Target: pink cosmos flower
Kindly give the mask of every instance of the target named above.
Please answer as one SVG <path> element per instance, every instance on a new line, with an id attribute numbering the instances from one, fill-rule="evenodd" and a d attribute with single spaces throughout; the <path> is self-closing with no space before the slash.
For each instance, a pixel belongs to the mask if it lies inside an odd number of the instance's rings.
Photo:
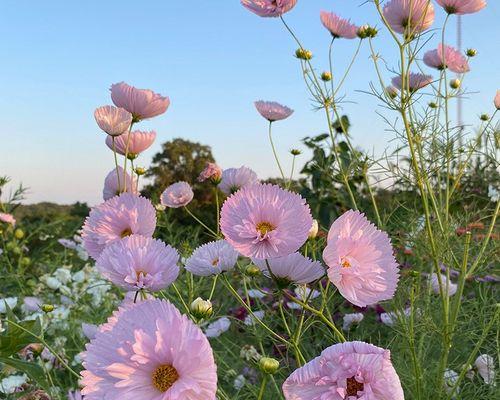
<path id="1" fill-rule="evenodd" d="M 282 257 L 297 251 L 308 238 L 308 233 L 312 225 L 312 218 L 309 207 L 300 195 L 283 189 L 277 185 L 265 184 L 255 184 L 241 189 L 229 197 L 223 205 L 221 212 L 221 229 L 227 241 L 238 251 L 245 256 L 260 259 Z"/>
<path id="2" fill-rule="evenodd" d="M 500 110 L 500 90 L 497 90 L 496 95 L 494 99 L 494 104 L 497 110 Z"/>
<path id="3" fill-rule="evenodd" d="M 320 11 L 320 17 L 321 21 L 325 28 L 331 33 L 334 38 L 340 38 L 353 39 L 357 37 L 357 33 L 358 27 L 350 22 L 350 20 L 344 19 L 332 12 Z"/>
<path id="4" fill-rule="evenodd" d="M 241 0 L 241 4 L 247 9 L 261 17 L 278 17 L 291 10 L 296 4 L 298 0 Z"/>
<path id="5" fill-rule="evenodd" d="M 5 223 L 10 224 L 13 226 L 15 226 L 16 222 L 16 220 L 13 215 L 6 213 L 4 213 L 0 212 L 0 221 L 4 222 Z"/>
<path id="6" fill-rule="evenodd" d="M 199 276 L 208 276 L 217 274 L 234 269 L 238 256 L 238 254 L 229 243 L 224 240 L 219 240 L 217 241 L 207 243 L 197 248 L 186 262 L 185 268 L 193 274 Z"/>
<path id="7" fill-rule="evenodd" d="M 128 138 L 128 131 L 119 136 L 115 137 L 115 149 L 118 154 L 125 155 L 127 146 L 127 140 L 129 143 L 128 152 L 127 156 L 132 159 L 137 157 L 137 155 L 141 153 L 150 147 L 153 143 L 156 137 L 156 133 L 154 130 L 148 131 L 144 131 L 137 130 L 130 132 L 130 141 Z M 112 138 L 108 136 L 106 139 L 106 145 L 113 151 L 113 142 Z"/>
<path id="8" fill-rule="evenodd" d="M 385 4 L 383 10 L 383 15 L 393 30 L 399 33 L 413 35 L 425 31 L 433 24 L 435 15 L 434 6 L 430 0 L 391 0 Z"/>
<path id="9" fill-rule="evenodd" d="M 118 108 L 113 106 L 108 105 L 100 107 L 95 110 L 94 115 L 96 121 L 99 127 L 110 136 L 118 136 L 129 130 L 132 121 L 132 116 L 129 112 L 122 108 Z"/>
<path id="10" fill-rule="evenodd" d="M 103 276 L 119 287 L 130 291 L 144 289 L 155 291 L 164 289 L 177 279 L 179 272 L 178 262 L 179 256 L 177 250 L 159 240 L 139 235 L 131 235 L 109 245 L 102 252 L 96 263 L 96 267 Z"/>
<path id="11" fill-rule="evenodd" d="M 425 64 L 430 67 L 440 70 L 447 68 L 456 73 L 464 73 L 470 70 L 466 57 L 459 51 L 450 46 L 440 44 L 437 49 L 426 52 L 423 59 Z"/>
<path id="12" fill-rule="evenodd" d="M 191 202 L 194 196 L 193 190 L 190 185 L 186 182 L 181 181 L 173 184 L 166 188 L 161 195 L 161 204 L 167 207 L 174 208 L 184 207 Z"/>
<path id="13" fill-rule="evenodd" d="M 148 89 L 138 89 L 123 82 L 111 85 L 110 91 L 112 100 L 115 105 L 123 108 L 132 114 L 134 122 L 154 117 L 162 114 L 166 111 L 170 104 L 170 99 L 154 92 Z"/>
<path id="14" fill-rule="evenodd" d="M 137 183 L 136 179 L 132 177 L 127 173 L 124 173 L 123 167 L 118 166 L 118 173 L 116 168 L 110 171 L 106 177 L 104 183 L 103 194 L 103 198 L 105 201 L 119 194 L 124 192 L 125 186 L 125 179 L 126 181 L 126 191 L 129 193 L 138 194 Z"/>
<path id="15" fill-rule="evenodd" d="M 475 13 L 486 7 L 487 4 L 485 0 L 436 0 L 439 5 L 443 7 L 445 11 L 449 14 L 456 14 L 461 15 Z"/>
<path id="16" fill-rule="evenodd" d="M 244 187 L 258 183 L 258 178 L 256 173 L 248 167 L 243 166 L 238 168 L 230 168 L 223 171 L 219 188 L 222 192 L 228 195 L 233 193 Z"/>
<path id="17" fill-rule="evenodd" d="M 81 383 L 83 387 L 82 392 L 86 400 L 114 399 L 167 400 L 216 400 L 217 376 L 213 353 L 208 340 L 200 329 L 187 317 L 183 315 L 169 302 L 156 299 L 142 302 L 129 309 L 122 309 L 117 315 L 117 321 L 109 331 L 98 332 L 95 338 L 87 345 Z"/>
<path id="18" fill-rule="evenodd" d="M 145 236 L 152 236 L 156 226 L 156 213 L 154 207 L 149 199 L 128 193 L 124 193 L 116 196 L 97 206 L 92 208 L 89 215 L 86 219 L 82 229 L 83 246 L 90 256 L 97 260 L 104 248 L 110 244 L 132 234 L 139 234 Z"/>
<path id="19" fill-rule="evenodd" d="M 317 357 L 292 373 L 283 384 L 283 391 L 286 400 L 342 400 L 346 399 L 387 400 L 404 400 L 404 395 L 399 378 L 392 364 L 390 357 L 390 351 L 364 342 L 354 341 L 334 345 L 327 348 Z"/>
<path id="20" fill-rule="evenodd" d="M 205 168 L 200 174 L 198 178 L 198 182 L 203 182 L 209 179 L 216 184 L 220 182 L 222 175 L 222 170 L 218 165 L 214 163 L 208 162 Z"/>
<path id="21" fill-rule="evenodd" d="M 426 86 L 430 84 L 433 80 L 432 76 L 419 73 L 410 72 L 408 76 L 407 83 L 410 91 L 413 92 Z M 400 90 L 402 86 L 402 80 L 401 76 L 397 76 L 392 78 L 392 84 Z"/>
<path id="22" fill-rule="evenodd" d="M 294 111 L 291 109 L 276 102 L 270 101 L 264 101 L 260 100 L 255 102 L 254 104 L 257 110 L 261 115 L 263 117 L 269 121 L 272 122 L 285 119 L 289 117 Z"/>
<path id="23" fill-rule="evenodd" d="M 273 276 L 277 278 L 279 282 L 283 279 L 284 283 L 307 284 L 312 282 L 320 278 L 325 274 L 325 270 L 319 261 L 313 261 L 310 259 L 297 252 L 283 257 L 274 258 L 267 260 L 252 259 L 252 261 L 266 276 L 270 277 L 269 269 L 270 269 Z"/>
<path id="24" fill-rule="evenodd" d="M 380 230 L 358 211 L 349 210 L 337 219 L 332 225 L 328 234 L 326 247 L 323 253 L 323 258 L 328 266 L 328 276 L 330 280 L 338 289 L 341 295 L 352 303 L 360 307 L 371 305 L 383 300 L 391 299 L 394 295 L 399 277 L 398 265 L 394 257 L 390 239 L 386 233 Z"/>

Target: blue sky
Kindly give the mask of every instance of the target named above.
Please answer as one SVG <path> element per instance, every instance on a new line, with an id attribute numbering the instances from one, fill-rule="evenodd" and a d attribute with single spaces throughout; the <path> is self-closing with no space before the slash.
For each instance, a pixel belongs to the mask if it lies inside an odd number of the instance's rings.
<path id="1" fill-rule="evenodd" d="M 278 20 L 260 18 L 246 11 L 237 0 L 199 0 L 183 1 L 163 0 L 81 1 L 37 1 L 3 0 L 0 18 L 0 50 L 3 55 L 0 65 L 0 135 L 1 139 L 0 172 L 31 188 L 27 202 L 50 201 L 69 203 L 79 200 L 94 204 L 100 201 L 104 176 L 113 167 L 112 154 L 104 144 L 104 135 L 95 124 L 92 111 L 98 106 L 110 103 L 108 87 L 114 82 L 125 81 L 137 87 L 149 88 L 171 97 L 171 106 L 166 114 L 142 124 L 143 129 L 155 129 L 158 134 L 157 143 L 141 157 L 139 164 L 146 166 L 161 143 L 174 137 L 182 137 L 211 145 L 216 159 L 222 167 L 245 165 L 255 169 L 261 177 L 278 175 L 266 137 L 266 123 L 254 110 L 253 101 L 259 99 L 276 100 L 296 109 L 293 116 L 275 126 L 275 139 L 283 160 L 287 159 L 289 148 L 301 148 L 300 138 L 325 131 L 324 115 L 313 111 L 301 77 L 297 60 L 292 56 L 296 46 Z M 490 0 L 488 8 L 477 14 L 464 17 L 463 46 L 478 48 L 479 56 L 472 61 L 472 72 L 467 76 L 466 87 L 476 92 L 465 101 L 465 121 L 475 123 L 478 113 L 491 111 L 491 101 L 500 82 L 498 70 L 500 1 Z M 354 142 L 379 154 L 390 144 L 391 137 L 376 114 L 377 102 L 362 92 L 375 77 L 366 45 L 363 47 L 343 92 L 349 101 L 343 107 L 353 123 Z M 380 24 L 370 4 L 362 5 L 363 0 L 299 0 L 297 7 L 285 16 L 304 43 L 315 55 L 315 64 L 320 71 L 327 67 L 326 55 L 330 37 L 318 20 L 321 9 L 334 11 L 358 24 Z M 334 62 L 342 72 L 355 49 L 356 41 L 338 41 L 334 53 Z M 391 63 L 395 62 L 394 51 L 387 34 L 382 34 L 376 41 L 377 50 Z M 455 19 L 452 19 L 448 43 L 455 44 Z M 440 8 L 437 12 L 436 27 L 443 21 L 443 14 Z M 440 42 L 437 34 L 429 43 L 433 46 Z"/>

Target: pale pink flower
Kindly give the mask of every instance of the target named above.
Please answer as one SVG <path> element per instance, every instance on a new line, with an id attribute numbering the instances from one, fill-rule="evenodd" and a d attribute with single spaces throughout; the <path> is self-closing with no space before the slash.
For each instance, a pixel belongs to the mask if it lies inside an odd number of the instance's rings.
<path id="1" fill-rule="evenodd" d="M 461 15 L 475 13 L 486 7 L 487 3 L 486 0 L 436 0 L 439 5 L 449 14 L 456 14 Z"/>
<path id="2" fill-rule="evenodd" d="M 268 260 L 256 259 L 252 259 L 252 262 L 262 271 L 264 275 L 270 277 L 271 273 L 279 282 L 283 281 L 284 284 L 292 283 L 297 284 L 307 284 L 315 281 L 325 275 L 325 269 L 319 261 L 314 261 L 309 258 L 305 257 L 301 253 L 296 252 L 283 257 L 273 258 Z"/>
<path id="3" fill-rule="evenodd" d="M 145 236 L 152 236 L 156 226 L 156 212 L 150 200 L 146 198 L 128 193 L 124 193 L 116 196 L 97 206 L 92 208 L 89 215 L 86 219 L 82 229 L 83 246 L 90 256 L 97 259 L 106 246 L 123 238 L 132 234 L 139 234 Z"/>
<path id="4" fill-rule="evenodd" d="M 6 213 L 0 212 L 0 221 L 9 224 L 13 226 L 15 226 L 16 222 L 16 220 L 13 215 Z"/>
<path id="5" fill-rule="evenodd" d="M 122 167 L 118 165 L 118 173 L 116 168 L 115 168 L 109 172 L 105 179 L 104 183 L 103 194 L 103 199 L 107 200 L 125 191 L 125 180 L 126 182 L 126 192 L 136 194 L 138 194 L 137 183 L 136 179 L 132 177 L 127 173 L 125 173 Z"/>
<path id="6" fill-rule="evenodd" d="M 398 265 L 394 257 L 390 239 L 386 232 L 380 230 L 373 224 L 359 211 L 349 210 L 337 219 L 332 225 L 328 234 L 326 247 L 323 253 L 323 258 L 328 266 L 328 276 L 330 280 L 338 289 L 341 295 L 352 303 L 360 307 L 371 305 L 383 300 L 391 299 L 394 295 L 399 277 Z"/>
<path id="7" fill-rule="evenodd" d="M 494 99 L 494 104 L 497 110 L 500 110 L 500 90 L 497 90 L 496 95 Z"/>
<path id="8" fill-rule="evenodd" d="M 217 241 L 207 243 L 197 248 L 186 262 L 185 269 L 189 271 L 194 275 L 201 276 L 208 276 L 217 274 L 234 269 L 238 256 L 238 254 L 229 243 L 224 240 L 219 240 Z"/>
<path id="9" fill-rule="evenodd" d="M 291 10 L 296 4 L 298 0 L 241 0 L 241 4 L 246 8 L 257 15 L 263 17 L 278 17 Z"/>
<path id="10" fill-rule="evenodd" d="M 222 170 L 217 164 L 210 162 L 208 162 L 206 166 L 199 176 L 198 179 L 199 182 L 203 182 L 209 179 L 217 185 L 220 181 L 222 176 Z"/>
<path id="11" fill-rule="evenodd" d="M 40 310 L 40 306 L 44 303 L 39 299 L 41 298 L 30 296 L 28 296 L 23 299 L 23 303 L 22 307 L 23 311 L 27 313 L 31 312 L 35 312 Z"/>
<path id="12" fill-rule="evenodd" d="M 98 332 L 95 338 L 87 345 L 81 383 L 83 387 L 82 392 L 86 400 L 114 399 L 167 400 L 215 400 L 217 388 L 217 374 L 212 350 L 207 339 L 199 327 L 167 301 L 155 299 L 142 302 L 128 309 L 123 309 L 116 315 L 117 321 L 109 331 Z"/>
<path id="13" fill-rule="evenodd" d="M 364 318 L 364 314 L 362 313 L 348 313 L 343 316 L 343 324 L 342 329 L 345 331 L 349 331 L 350 328 L 352 324 L 359 324 Z"/>
<path id="14" fill-rule="evenodd" d="M 458 288 L 457 284 L 454 283 L 447 279 L 446 275 L 440 274 L 441 278 L 441 282 L 443 291 L 448 296 L 453 296 L 456 292 Z M 432 273 L 429 278 L 430 284 L 432 289 L 435 294 L 441 294 L 440 287 L 438 276 L 436 273 Z"/>
<path id="15" fill-rule="evenodd" d="M 327 348 L 317 357 L 292 373 L 283 384 L 283 391 L 286 400 L 342 400 L 347 399 L 352 400 L 356 399 L 377 400 L 404 400 L 404 395 L 399 378 L 391 362 L 390 351 L 364 342 L 354 341 L 334 345 Z"/>
<path id="16" fill-rule="evenodd" d="M 487 354 L 482 354 L 475 360 L 474 364 L 479 374 L 483 379 L 486 384 L 491 385 L 495 385 L 495 361 L 493 357 Z"/>
<path id="17" fill-rule="evenodd" d="M 122 82 L 115 84 L 111 85 L 110 91 L 112 100 L 115 105 L 123 108 L 132 114 L 134 122 L 154 117 L 163 114 L 167 109 L 170 104 L 170 99 L 148 89 L 139 89 Z"/>
<path id="18" fill-rule="evenodd" d="M 96 335 L 99 330 L 99 328 L 97 325 L 85 323 L 82 323 L 82 332 L 85 337 L 90 340 L 94 339 Z"/>
<path id="19" fill-rule="evenodd" d="M 350 22 L 350 20 L 344 19 L 332 12 L 320 11 L 320 19 L 325 28 L 331 33 L 334 38 L 340 38 L 353 39 L 357 37 L 357 33 L 358 27 Z"/>
<path id="20" fill-rule="evenodd" d="M 312 218 L 309 207 L 300 195 L 283 189 L 277 185 L 265 184 L 255 184 L 241 189 L 229 197 L 222 206 L 221 215 L 221 230 L 228 242 L 238 251 L 245 256 L 261 259 L 281 257 L 295 252 L 304 244 L 308 237 L 308 233 L 312 225 Z"/>
<path id="21" fill-rule="evenodd" d="M 154 130 L 148 131 L 144 131 L 136 130 L 130 132 L 130 140 L 128 132 L 126 132 L 119 136 L 115 137 L 115 149 L 118 154 L 125 155 L 127 147 L 127 140 L 128 142 L 128 151 L 127 156 L 132 159 L 150 147 L 153 143 L 156 137 L 156 133 Z M 109 136 L 106 139 L 106 145 L 113 151 L 113 138 Z"/>
<path id="22" fill-rule="evenodd" d="M 128 131 L 132 122 L 132 116 L 129 112 L 122 108 L 121 108 L 108 105 L 100 107 L 95 110 L 94 115 L 96 121 L 101 130 L 102 130 L 111 136 L 118 136 Z"/>
<path id="23" fill-rule="evenodd" d="M 263 117 L 269 121 L 272 122 L 285 119 L 289 117 L 294 111 L 286 106 L 285 106 L 273 101 L 265 101 L 261 100 L 254 103 L 257 110 L 261 115 Z"/>
<path id="24" fill-rule="evenodd" d="M 243 167 L 225 169 L 222 173 L 221 181 L 219 185 L 219 189 L 224 193 L 228 195 L 233 193 L 244 187 L 257 183 L 258 183 L 258 178 L 256 173 L 248 167 L 242 166 Z"/>
<path id="25" fill-rule="evenodd" d="M 190 185 L 186 182 L 181 181 L 171 185 L 165 189 L 161 195 L 161 204 L 167 207 L 174 208 L 184 207 L 191 202 L 194 196 L 193 190 Z"/>
<path id="26" fill-rule="evenodd" d="M 413 35 L 428 29 L 433 24 L 435 15 L 434 6 L 430 0 L 391 0 L 384 5 L 383 14 L 388 23 L 394 31 L 403 34 Z"/>
<path id="27" fill-rule="evenodd" d="M 218 337 L 223 333 L 229 330 L 231 323 L 230 319 L 226 317 L 223 317 L 209 324 L 206 329 L 205 332 L 206 337 L 210 338 L 214 338 Z"/>
<path id="28" fill-rule="evenodd" d="M 159 240 L 139 235 L 131 235 L 109 245 L 105 248 L 96 262 L 97 270 L 106 278 L 119 287 L 128 291 L 144 289 L 151 291 L 163 290 L 176 280 L 179 273 L 178 261 L 179 257 L 177 250 Z"/>
<path id="29" fill-rule="evenodd" d="M 470 70 L 467 59 L 461 52 L 450 46 L 440 44 L 437 49 L 428 51 L 424 55 L 423 61 L 427 66 L 441 70 L 447 68 L 456 73 L 464 73 Z"/>
<path id="30" fill-rule="evenodd" d="M 83 400 L 84 398 L 79 390 L 74 390 L 76 391 L 69 391 L 68 394 L 68 400 Z"/>
<path id="31" fill-rule="evenodd" d="M 406 84 L 410 91 L 413 92 L 426 86 L 430 84 L 433 80 L 432 76 L 419 73 L 410 72 L 406 80 Z M 397 76 L 392 78 L 392 84 L 400 90 L 401 90 L 402 86 L 402 80 L 401 76 Z"/>

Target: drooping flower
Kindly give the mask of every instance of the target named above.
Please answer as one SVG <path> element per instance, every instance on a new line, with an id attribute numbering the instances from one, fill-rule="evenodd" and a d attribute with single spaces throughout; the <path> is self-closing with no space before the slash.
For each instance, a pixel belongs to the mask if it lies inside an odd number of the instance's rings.
<path id="1" fill-rule="evenodd" d="M 430 0 L 391 0 L 384 5 L 383 14 L 387 22 L 391 27 L 395 31 L 402 34 L 413 35 L 425 31 L 433 24 L 435 15 L 434 6 Z"/>
<path id="2" fill-rule="evenodd" d="M 448 280 L 447 279 L 446 275 L 440 273 L 441 277 L 441 281 L 443 289 L 443 292 L 449 296 L 453 296 L 456 293 L 458 286 L 452 282 Z M 435 294 L 440 294 L 440 289 L 439 280 L 437 274 L 433 273 L 432 273 L 430 277 L 429 276 L 430 284 L 432 289 Z"/>
<path id="3" fill-rule="evenodd" d="M 449 14 L 456 14 L 461 15 L 475 13 L 487 6 L 486 0 L 436 0 L 439 5 Z"/>
<path id="4" fill-rule="evenodd" d="M 432 76 L 419 73 L 410 72 L 407 77 L 406 81 L 405 88 L 408 87 L 411 92 L 415 92 L 415 91 L 424 87 L 428 85 L 432 82 Z M 392 78 L 392 84 L 400 90 L 402 89 L 402 80 L 401 76 L 397 76 Z"/>
<path id="5" fill-rule="evenodd" d="M 127 148 L 127 141 L 128 143 L 128 152 L 127 154 L 128 158 L 133 159 L 152 145 L 156 137 L 156 133 L 154 130 L 146 131 L 135 130 L 130 132 L 130 140 L 128 132 L 126 132 L 119 136 L 115 137 L 115 149 L 118 154 L 125 155 Z M 113 151 L 113 138 L 109 136 L 106 139 L 106 145 Z"/>
<path id="6" fill-rule="evenodd" d="M 364 307 L 393 297 L 396 289 L 399 277 L 398 265 L 394 257 L 390 239 L 386 232 L 380 230 L 358 211 L 349 210 L 338 218 L 332 225 L 328 234 L 326 247 L 323 253 L 323 258 L 328 266 L 328 276 L 330 280 L 338 289 L 341 295 L 352 303 L 360 307 Z"/>
<path id="7" fill-rule="evenodd" d="M 284 281 L 283 283 L 305 284 L 310 283 L 320 278 L 325 274 L 325 270 L 319 261 L 314 261 L 297 252 L 283 257 L 273 258 L 268 260 L 256 259 L 252 259 L 253 263 L 259 267 L 263 274 L 269 277 L 272 275 L 279 281 Z"/>
<path id="8" fill-rule="evenodd" d="M 115 105 L 124 109 L 131 113 L 135 122 L 145 119 L 151 118 L 163 114 L 171 103 L 169 97 L 163 96 L 148 89 L 139 89 L 127 84 L 124 81 L 116 84 L 111 85 L 110 91 L 112 100 Z"/>
<path id="9" fill-rule="evenodd" d="M 214 163 L 208 162 L 205 168 L 204 169 L 200 174 L 197 180 L 200 182 L 203 182 L 209 179 L 215 184 L 216 184 L 220 183 L 222 175 L 222 170 L 218 165 Z"/>
<path id="10" fill-rule="evenodd" d="M 116 196 L 97 206 L 92 208 L 89 215 L 86 219 L 82 231 L 83 246 L 90 256 L 97 259 L 106 246 L 126 236 L 133 234 L 139 234 L 145 236 L 152 236 L 156 226 L 156 213 L 154 208 L 149 199 L 128 193 L 124 193 Z"/>
<path id="11" fill-rule="evenodd" d="M 500 90 L 497 90 L 496 95 L 494 99 L 494 104 L 497 110 L 500 110 Z"/>
<path id="12" fill-rule="evenodd" d="M 241 0 L 241 4 L 246 8 L 255 14 L 261 17 L 278 17 L 291 10 L 296 4 L 298 0 Z"/>
<path id="13" fill-rule="evenodd" d="M 16 220 L 13 215 L 6 213 L 4 213 L 0 212 L 0 221 L 9 224 L 13 226 L 15 226 L 16 222 Z"/>
<path id="14" fill-rule="evenodd" d="M 222 317 L 212 323 L 210 323 L 207 327 L 205 331 L 205 335 L 209 338 L 214 338 L 218 337 L 223 333 L 227 331 L 230 328 L 231 322 L 228 317 Z"/>
<path id="15" fill-rule="evenodd" d="M 258 182 L 258 178 L 256 173 L 248 167 L 242 166 L 238 168 L 233 168 L 225 169 L 222 173 L 221 181 L 219 185 L 219 189 L 225 194 L 229 195 L 235 192 L 243 187 L 251 185 Z"/>
<path id="16" fill-rule="evenodd" d="M 260 115 L 269 121 L 272 122 L 285 119 L 289 117 L 294 111 L 288 107 L 276 102 L 272 101 L 265 101 L 261 100 L 254 103 L 256 108 Z"/>
<path id="17" fill-rule="evenodd" d="M 128 111 L 123 108 L 108 105 L 100 107 L 95 110 L 94 115 L 96 121 L 101 130 L 102 130 L 111 136 L 118 136 L 128 131 L 132 122 L 132 115 Z"/>
<path id="18" fill-rule="evenodd" d="M 128 173 L 125 173 L 122 167 L 118 165 L 118 168 L 115 168 L 109 172 L 105 179 L 104 183 L 103 194 L 103 199 L 106 201 L 119 194 L 125 192 L 125 185 L 126 187 L 126 192 L 134 194 L 138 194 L 137 182 L 135 178 L 130 176 Z"/>
<path id="19" fill-rule="evenodd" d="M 165 189 L 161 195 L 161 204 L 167 207 L 174 208 L 184 207 L 191 202 L 194 196 L 193 190 L 190 185 L 186 182 L 181 181 L 171 185 Z"/>
<path id="20" fill-rule="evenodd" d="M 178 261 L 180 256 L 175 249 L 159 240 L 139 235 L 131 235 L 109 245 L 102 252 L 96 263 L 96 267 L 103 276 L 119 287 L 130 291 L 144 289 L 155 291 L 164 289 L 174 282 L 179 273 Z"/>
<path id="21" fill-rule="evenodd" d="M 220 240 L 207 243 L 197 248 L 186 262 L 185 268 L 193 274 L 199 276 L 208 276 L 218 274 L 233 269 L 236 263 L 238 257 L 238 253 L 226 240 Z"/>
<path id="22" fill-rule="evenodd" d="M 342 329 L 347 332 L 350 328 L 352 324 L 357 324 L 361 322 L 364 318 L 364 315 L 361 313 L 348 313 L 343 316 L 343 324 Z"/>
<path id="23" fill-rule="evenodd" d="M 312 225 L 312 218 L 309 207 L 301 196 L 283 189 L 277 185 L 265 184 L 255 184 L 241 189 L 229 197 L 223 205 L 221 212 L 221 230 L 228 242 L 238 251 L 245 256 L 260 259 L 282 257 L 295 252 L 302 246 L 307 239 L 309 231 Z"/>
<path id="24" fill-rule="evenodd" d="M 459 51 L 450 46 L 440 44 L 437 49 L 426 52 L 423 59 L 425 64 L 430 67 L 440 70 L 447 68 L 456 73 L 464 73 L 470 70 L 466 57 Z"/>
<path id="25" fill-rule="evenodd" d="M 474 364 L 479 374 L 483 379 L 486 384 L 491 385 L 495 385 L 495 362 L 492 356 L 486 354 L 482 354 L 475 360 Z"/>
<path id="26" fill-rule="evenodd" d="M 283 384 L 283 390 L 286 400 L 318 400 L 323 399 L 334 400 L 355 399 L 360 398 L 372 400 L 404 400 L 404 395 L 399 378 L 391 362 L 390 351 L 364 342 L 354 341 L 334 345 L 327 348 L 317 357 L 292 373 Z"/>
<path id="27" fill-rule="evenodd" d="M 350 20 L 344 19 L 332 12 L 322 11 L 320 13 L 320 19 L 325 28 L 330 32 L 332 36 L 336 38 L 340 38 L 353 39 L 357 37 L 358 27 L 350 22 Z"/>
<path id="28" fill-rule="evenodd" d="M 150 400 L 167 399 L 215 400 L 217 385 L 216 367 L 210 344 L 199 327 L 167 301 L 155 299 L 142 302 L 129 309 L 124 309 L 116 315 L 117 321 L 109 331 L 98 332 L 95 338 L 87 345 L 81 383 L 83 387 L 82 392 L 86 400 L 95 400 L 112 396 L 113 398 Z"/>

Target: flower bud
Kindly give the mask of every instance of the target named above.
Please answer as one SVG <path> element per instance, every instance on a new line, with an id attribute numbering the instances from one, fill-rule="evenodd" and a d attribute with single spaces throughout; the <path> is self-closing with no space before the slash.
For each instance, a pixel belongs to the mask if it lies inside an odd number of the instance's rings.
<path id="1" fill-rule="evenodd" d="M 434 102 L 429 102 L 428 105 L 430 108 L 435 109 L 438 107 L 436 103 Z"/>
<path id="2" fill-rule="evenodd" d="M 197 318 L 206 318 L 211 316 L 213 312 L 212 303 L 208 300 L 203 300 L 202 298 L 198 297 L 191 304 L 190 309 L 192 314 Z"/>
<path id="3" fill-rule="evenodd" d="M 314 239 L 317 236 L 319 228 L 318 221 L 315 219 L 313 219 L 313 222 L 308 234 L 308 238 L 310 239 Z"/>
<path id="4" fill-rule="evenodd" d="M 127 158 L 132 161 L 136 159 L 138 156 L 138 154 L 132 153 L 127 153 Z"/>
<path id="5" fill-rule="evenodd" d="M 298 149 L 294 149 L 290 150 L 290 152 L 293 156 L 297 156 L 301 154 L 301 151 Z"/>
<path id="6" fill-rule="evenodd" d="M 488 114 L 481 114 L 480 116 L 480 120 L 484 121 L 488 121 L 490 118 Z"/>
<path id="7" fill-rule="evenodd" d="M 20 264 L 25 267 L 29 265 L 30 265 L 31 261 L 32 260 L 28 257 L 22 257 L 20 261 Z"/>
<path id="8" fill-rule="evenodd" d="M 388 86 L 385 90 L 386 95 L 392 99 L 396 98 L 398 94 L 398 92 L 396 88 L 392 86 Z"/>
<path id="9" fill-rule="evenodd" d="M 247 266 L 245 272 L 247 276 L 252 277 L 256 277 L 260 275 L 261 273 L 260 269 L 255 265 L 252 264 L 252 265 Z"/>
<path id="10" fill-rule="evenodd" d="M 477 50 L 472 48 L 470 48 L 466 50 L 466 55 L 469 57 L 475 57 L 477 54 Z"/>
<path id="11" fill-rule="evenodd" d="M 146 169 L 142 167 L 136 167 L 135 169 L 135 173 L 139 176 L 141 176 L 145 174 L 146 173 Z"/>
<path id="12" fill-rule="evenodd" d="M 24 236 L 24 231 L 19 228 L 14 231 L 14 235 L 16 239 L 21 240 Z"/>
<path id="13" fill-rule="evenodd" d="M 54 309 L 54 305 L 50 304 L 43 304 L 41 307 L 42 311 L 46 313 L 52 312 Z"/>
<path id="14" fill-rule="evenodd" d="M 332 78 L 332 74 L 330 72 L 326 71 L 321 74 L 321 79 L 326 82 L 330 81 Z"/>
<path id="15" fill-rule="evenodd" d="M 458 79 L 452 79 L 450 82 L 450 87 L 453 89 L 458 89 L 460 87 L 461 83 L 462 82 Z"/>
<path id="16" fill-rule="evenodd" d="M 363 25 L 357 30 L 357 34 L 358 38 L 362 39 L 369 38 L 373 38 L 377 35 L 378 31 L 374 28 L 368 25 Z"/>
<path id="17" fill-rule="evenodd" d="M 261 371 L 267 374 L 275 374 L 278 370 L 280 365 L 278 360 L 277 360 L 273 358 L 266 357 L 262 357 L 259 361 L 259 367 Z"/>
<path id="18" fill-rule="evenodd" d="M 296 50 L 295 55 L 298 59 L 307 60 L 313 59 L 312 58 L 313 56 L 311 51 L 301 48 L 300 48 Z"/>

